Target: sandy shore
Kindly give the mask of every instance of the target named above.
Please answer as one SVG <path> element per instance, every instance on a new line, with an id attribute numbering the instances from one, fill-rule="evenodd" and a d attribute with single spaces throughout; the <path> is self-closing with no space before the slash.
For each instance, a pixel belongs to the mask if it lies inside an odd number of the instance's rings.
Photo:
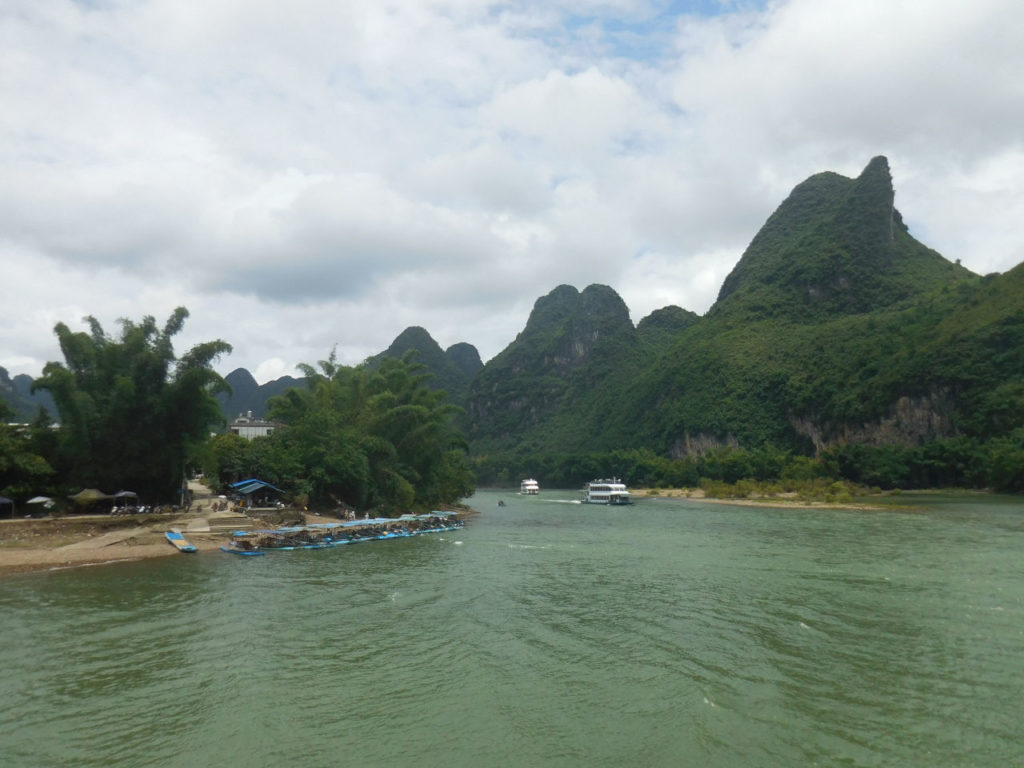
<path id="1" fill-rule="evenodd" d="M 180 554 L 169 543 L 68 550 L 64 548 L 52 549 L 0 549 L 0 576 L 14 573 L 84 566 L 123 561 L 127 561 L 174 555 Z M 218 549 L 222 542 L 203 542 L 189 539 L 201 550 Z"/>
<path id="2" fill-rule="evenodd" d="M 186 557 L 167 541 L 164 532 L 176 528 L 201 552 L 217 550 L 230 540 L 232 520 L 243 520 L 248 528 L 253 523 L 230 512 L 197 514 L 171 516 L 153 515 L 136 518 L 113 518 L 108 515 L 96 516 L 72 516 L 61 518 L 0 520 L 0 577 L 9 574 L 171 556 Z M 305 519 L 311 523 L 339 522 L 336 518 L 310 514 Z"/>
<path id="3" fill-rule="evenodd" d="M 165 531 L 173 529 L 180 530 L 188 541 L 201 552 L 216 551 L 231 539 L 231 521 L 241 519 L 232 512 L 207 514 L 197 514 L 181 516 L 150 516 L 142 518 L 112 518 L 108 515 L 92 517 L 80 516 L 55 519 L 28 519 L 0 520 L 0 578 L 11 574 L 69 568 L 169 556 L 186 557 L 166 540 Z M 309 513 L 304 516 L 307 524 L 339 523 L 344 521 L 327 515 Z M 459 514 L 464 517 L 473 511 L 460 507 Z M 271 525 L 263 522 L 260 527 Z"/>
<path id="4" fill-rule="evenodd" d="M 102 532 L 96 525 L 85 519 L 69 520 L 0 521 L 0 576 L 23 572 L 73 567 L 167 556 L 183 556 L 165 539 L 164 532 L 174 526 L 185 530 L 188 520 L 167 521 L 166 526 L 129 528 Z M 201 551 L 216 550 L 229 539 L 227 534 L 188 534 L 189 541 Z"/>
<path id="5" fill-rule="evenodd" d="M 822 509 L 875 510 L 886 508 L 884 506 L 861 503 L 828 502 L 815 500 L 801 500 L 795 493 L 753 498 L 708 498 L 702 489 L 664 489 L 660 490 L 644 489 L 631 490 L 631 495 L 635 498 L 655 499 L 666 498 L 698 501 L 705 503 L 739 506 L 777 508 Z"/>

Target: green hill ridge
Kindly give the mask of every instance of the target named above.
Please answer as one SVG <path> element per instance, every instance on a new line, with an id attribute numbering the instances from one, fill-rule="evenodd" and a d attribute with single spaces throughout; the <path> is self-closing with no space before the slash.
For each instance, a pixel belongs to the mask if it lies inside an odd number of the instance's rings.
<path id="1" fill-rule="evenodd" d="M 442 350 L 424 327 L 409 327 L 367 365 L 412 353 L 431 375 L 430 384 L 463 408 L 461 426 L 484 478 L 558 463 L 563 478 L 616 471 L 591 457 L 630 454 L 633 467 L 646 455 L 669 461 L 713 461 L 725 451 L 828 458 L 849 475 L 895 483 L 910 470 L 867 467 L 879 456 L 914 455 L 920 482 L 987 482 L 1010 488 L 1024 472 L 1024 264 L 1005 273 L 979 277 L 913 238 L 897 208 L 888 160 L 877 156 L 853 179 L 826 171 L 799 183 L 762 226 L 724 282 L 716 302 L 703 317 L 675 305 L 656 310 L 633 326 L 626 304 L 611 286 L 559 286 L 537 299 L 524 328 L 507 347 L 483 365 L 475 347 L 463 342 Z M 302 383 L 291 377 L 259 386 L 241 369 L 227 376 L 236 392 L 221 401 L 230 419 L 241 409 L 262 413 L 267 395 Z"/>

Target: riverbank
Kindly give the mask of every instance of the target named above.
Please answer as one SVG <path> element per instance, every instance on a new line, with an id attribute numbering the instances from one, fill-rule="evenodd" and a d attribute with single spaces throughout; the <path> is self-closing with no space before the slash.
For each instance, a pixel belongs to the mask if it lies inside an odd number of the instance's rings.
<path id="1" fill-rule="evenodd" d="M 234 531 L 239 529 L 272 528 L 274 524 L 258 519 L 250 519 L 231 512 L 204 514 L 197 513 L 182 515 L 144 515 L 136 517 L 82 516 L 56 518 L 0 520 L 0 577 L 10 574 L 88 566 L 169 556 L 183 556 L 166 539 L 165 532 L 177 528 L 199 552 L 217 551 L 231 540 Z M 318 513 L 304 513 L 296 521 L 310 525 L 339 524 L 347 521 Z M 457 516 L 463 519 L 476 511 L 456 504 Z"/>
<path id="2" fill-rule="evenodd" d="M 190 527 L 201 527 L 206 520 L 195 515 L 170 517 L 149 515 L 136 519 L 112 518 L 108 516 L 88 516 L 0 521 L 0 575 L 94 565 L 175 555 L 181 555 L 166 539 L 164 532 L 175 527 L 186 532 L 186 538 L 201 551 L 214 551 L 229 540 L 231 533 L 188 531 Z"/>
<path id="3" fill-rule="evenodd" d="M 755 494 L 742 497 L 726 497 L 708 496 L 702 488 L 660 489 L 639 488 L 630 490 L 631 496 L 636 499 L 656 499 L 660 498 L 690 500 L 706 503 L 739 506 L 777 508 L 876 510 L 884 509 L 887 505 L 858 501 L 831 501 L 802 498 L 796 493 Z"/>

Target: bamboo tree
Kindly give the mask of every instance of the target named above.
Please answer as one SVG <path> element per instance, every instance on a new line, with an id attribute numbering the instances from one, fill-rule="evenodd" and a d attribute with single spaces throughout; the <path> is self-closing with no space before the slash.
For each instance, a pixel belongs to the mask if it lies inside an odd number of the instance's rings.
<path id="1" fill-rule="evenodd" d="M 175 499 L 182 485 L 185 463 L 195 445 L 206 439 L 211 425 L 224 420 L 213 394 L 227 389 L 227 384 L 210 366 L 219 356 L 232 348 L 221 340 L 196 345 L 178 360 L 173 351 L 173 337 L 180 332 L 189 313 L 179 306 L 161 329 L 150 315 L 138 323 L 125 319 L 120 320 L 121 332 L 118 338 L 109 337 L 95 318 L 87 317 L 88 332 L 73 332 L 62 322 L 54 328 L 66 362 L 49 362 L 32 389 L 48 389 L 54 398 L 62 423 L 58 451 L 70 485 L 99 487 L 109 492 L 128 488 L 153 501 L 166 502 Z"/>

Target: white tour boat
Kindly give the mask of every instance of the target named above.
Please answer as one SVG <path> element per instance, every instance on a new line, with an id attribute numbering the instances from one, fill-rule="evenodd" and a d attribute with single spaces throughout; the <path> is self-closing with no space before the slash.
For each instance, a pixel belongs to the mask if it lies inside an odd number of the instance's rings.
<path id="1" fill-rule="evenodd" d="M 525 479 L 521 481 L 520 495 L 538 495 L 540 491 L 538 481 L 534 479 Z"/>
<path id="2" fill-rule="evenodd" d="M 593 504 L 627 505 L 632 503 L 630 493 L 625 485 L 617 478 L 590 481 L 583 490 L 582 502 Z"/>

